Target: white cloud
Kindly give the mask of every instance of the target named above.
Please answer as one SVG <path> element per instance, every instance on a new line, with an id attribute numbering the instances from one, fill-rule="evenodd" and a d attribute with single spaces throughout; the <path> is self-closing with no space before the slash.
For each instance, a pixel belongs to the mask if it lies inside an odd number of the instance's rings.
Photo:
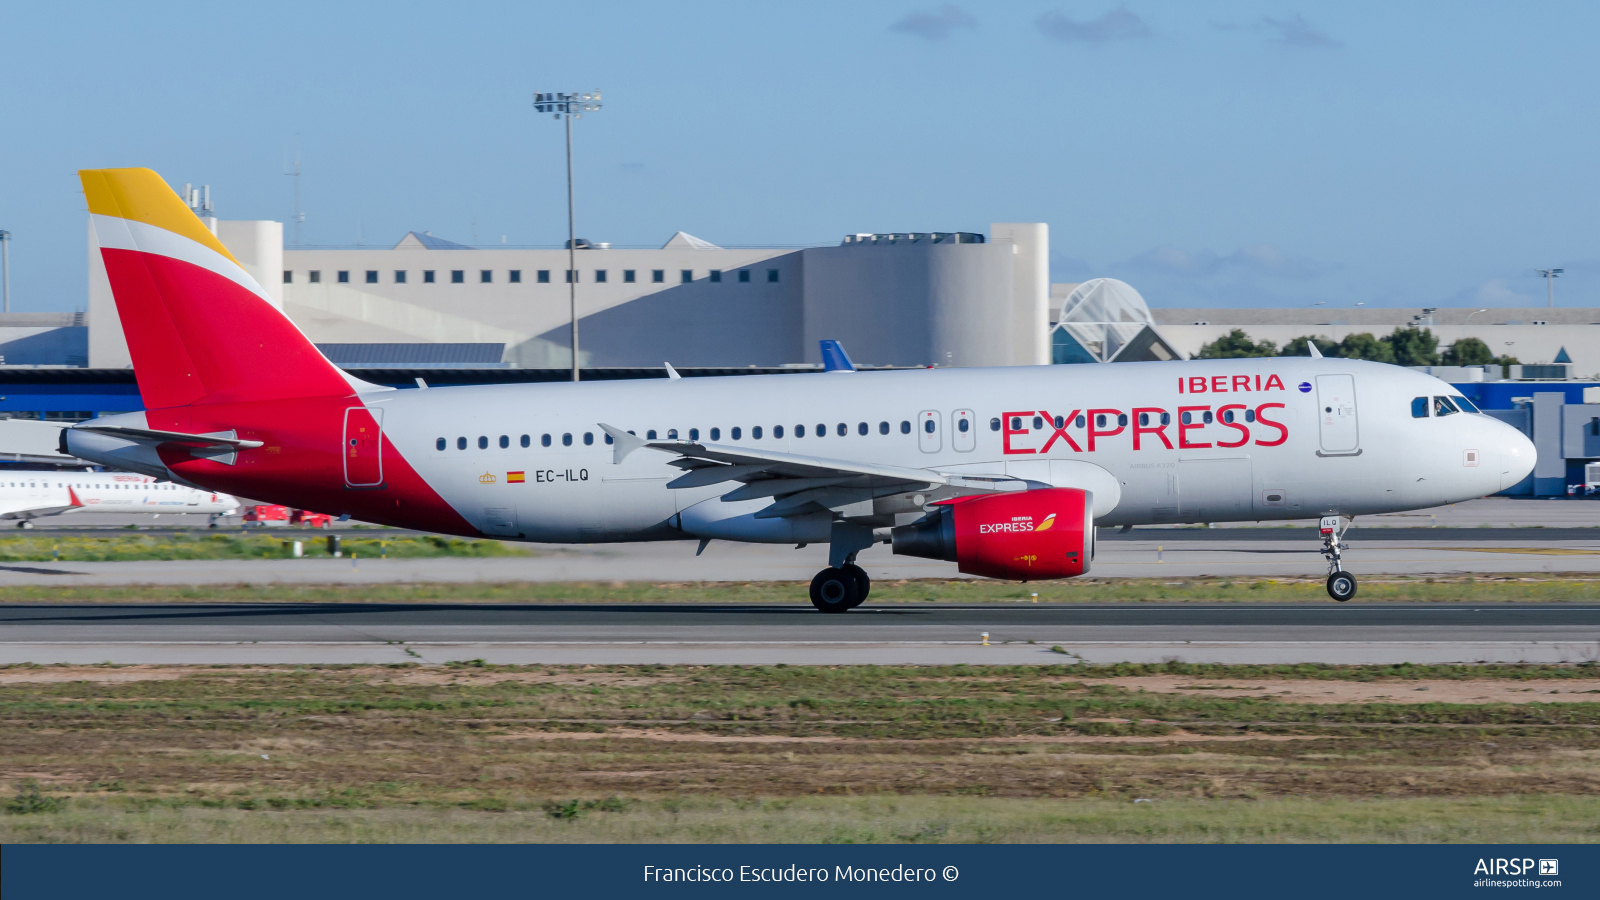
<path id="1" fill-rule="evenodd" d="M 909 13 L 903 18 L 890 26 L 890 30 L 913 35 L 930 40 L 942 40 L 958 29 L 973 29 L 977 27 L 978 21 L 974 16 L 958 6 L 947 4 L 934 11 L 915 10 Z"/>
<path id="2" fill-rule="evenodd" d="M 1151 36 L 1152 32 L 1142 18 L 1123 6 L 1119 5 L 1098 18 L 1080 21 L 1071 18 L 1059 11 L 1053 11 L 1042 14 L 1035 21 L 1035 27 L 1046 36 L 1065 42 L 1103 43 L 1107 41 L 1146 38 Z"/>
<path id="3" fill-rule="evenodd" d="M 1488 281 L 1478 287 L 1472 296 L 1474 302 L 1487 307 L 1517 307 L 1534 305 L 1533 299 L 1530 295 L 1519 293 L 1511 287 L 1508 279 L 1499 278 Z"/>

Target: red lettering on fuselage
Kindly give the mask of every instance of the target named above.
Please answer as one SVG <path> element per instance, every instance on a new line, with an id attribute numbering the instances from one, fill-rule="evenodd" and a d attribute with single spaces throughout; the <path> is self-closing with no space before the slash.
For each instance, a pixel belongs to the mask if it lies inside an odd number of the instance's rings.
<path id="1" fill-rule="evenodd" d="M 1121 433 L 1125 427 L 1119 423 L 1115 429 L 1110 431 L 1100 431 L 1097 427 L 1098 419 L 1102 416 L 1109 416 L 1114 422 L 1120 414 L 1120 410 L 1110 409 L 1091 409 L 1086 412 L 1089 417 L 1088 426 L 1088 448 L 1091 453 L 1096 449 L 1096 438 L 1113 436 Z"/>
<path id="2" fill-rule="evenodd" d="M 1258 438 L 1255 443 L 1260 446 L 1277 446 L 1286 442 L 1288 435 L 1287 428 L 1280 423 L 1267 419 L 1264 414 L 1265 410 L 1274 408 L 1283 409 L 1287 406 L 1282 403 L 1266 403 L 1256 407 L 1255 414 L 1257 422 L 1275 429 L 1279 432 L 1279 436 L 1276 440 L 1268 441 L 1263 441 Z"/>
<path id="3" fill-rule="evenodd" d="M 1134 418 L 1133 435 L 1133 448 L 1136 452 L 1141 449 L 1141 435 L 1152 434 L 1159 437 L 1163 445 L 1170 450 L 1175 448 L 1164 432 L 1166 425 L 1160 423 L 1160 417 L 1166 414 L 1165 410 L 1154 408 L 1135 408 L 1132 412 Z M 1140 421 L 1140 416 L 1150 414 L 1157 424 L 1153 426 L 1145 426 Z"/>
<path id="4" fill-rule="evenodd" d="M 1074 409 L 1070 414 L 1061 420 L 1061 426 L 1055 426 L 1055 420 L 1046 409 L 1038 411 L 1046 420 L 1053 430 L 1051 435 L 1039 453 L 1048 453 L 1053 444 L 1059 439 L 1063 440 L 1071 447 L 1074 452 L 1082 452 L 1082 449 L 1066 430 L 1078 415 L 1081 410 Z"/>
<path id="5" fill-rule="evenodd" d="M 1036 411 L 1026 411 L 1022 412 L 1006 412 L 1002 414 L 1003 454 L 1032 454 L 1040 451 L 1029 448 L 1013 448 L 1011 444 L 1011 436 L 1031 433 L 1029 429 L 1020 427 L 1013 428 L 1014 419 L 1020 425 L 1020 418 L 1034 416 Z"/>
<path id="6" fill-rule="evenodd" d="M 1278 375 L 1274 374 L 1269 376 L 1263 389 L 1266 390 L 1285 390 L 1284 385 Z"/>
<path id="7" fill-rule="evenodd" d="M 1245 410 L 1246 406 L 1242 404 L 1230 404 L 1220 407 L 1217 411 L 1217 415 L 1224 426 L 1237 430 L 1240 434 L 1239 440 L 1232 442 L 1217 440 L 1217 446 L 1221 448 L 1235 448 L 1245 445 L 1250 439 L 1250 432 L 1247 426 L 1236 421 L 1230 420 L 1229 412 L 1236 410 Z"/>
<path id="8" fill-rule="evenodd" d="M 1197 414 L 1195 418 L 1198 419 L 1198 414 L 1209 411 L 1210 406 L 1188 406 L 1179 408 L 1179 422 L 1178 426 L 1179 440 L 1179 447 L 1185 449 L 1196 449 L 1209 448 L 1213 446 L 1210 442 L 1192 443 L 1188 440 L 1187 431 L 1204 427 L 1204 423 L 1200 421 L 1188 422 L 1184 421 L 1185 414 L 1193 412 Z"/>

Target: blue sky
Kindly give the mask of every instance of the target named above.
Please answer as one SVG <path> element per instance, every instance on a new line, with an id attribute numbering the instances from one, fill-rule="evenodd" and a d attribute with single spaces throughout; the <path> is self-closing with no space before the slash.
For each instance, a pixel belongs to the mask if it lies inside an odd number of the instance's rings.
<path id="1" fill-rule="evenodd" d="M 1557 305 L 1600 305 L 1599 167 L 1600 4 L 1445 3 L 855 2 L 836 3 L 336 4 L 31 4 L 8 7 L 0 31 L 0 227 L 12 230 L 12 308 L 70 310 L 85 303 L 84 215 L 76 168 L 149 165 L 173 183 L 210 183 L 220 218 L 291 218 L 289 165 L 299 135 L 307 244 L 388 246 L 412 228 L 462 242 L 556 245 L 566 238 L 561 126 L 529 108 L 534 90 L 605 90 L 605 109 L 577 123 L 579 235 L 620 245 L 658 245 L 679 228 L 725 246 L 829 243 L 858 230 L 986 230 L 991 221 L 1049 222 L 1054 281 L 1121 276 L 1157 306 L 1468 306 L 1544 304 L 1537 267 L 1564 266 Z"/>

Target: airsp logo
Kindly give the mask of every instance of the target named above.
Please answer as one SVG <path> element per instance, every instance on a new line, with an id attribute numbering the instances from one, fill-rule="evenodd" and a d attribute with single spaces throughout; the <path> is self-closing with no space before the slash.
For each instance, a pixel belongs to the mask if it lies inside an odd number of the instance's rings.
<path id="1" fill-rule="evenodd" d="M 1474 875 L 1507 875 L 1518 876 L 1531 873 L 1534 868 L 1535 860 L 1528 858 L 1480 858 L 1474 870 Z M 1538 861 L 1539 875 L 1557 875 L 1559 868 L 1558 859 L 1542 859 Z"/>
<path id="2" fill-rule="evenodd" d="M 1537 862 L 1540 876 L 1554 876 L 1559 875 L 1559 863 L 1557 859 L 1542 859 Z"/>

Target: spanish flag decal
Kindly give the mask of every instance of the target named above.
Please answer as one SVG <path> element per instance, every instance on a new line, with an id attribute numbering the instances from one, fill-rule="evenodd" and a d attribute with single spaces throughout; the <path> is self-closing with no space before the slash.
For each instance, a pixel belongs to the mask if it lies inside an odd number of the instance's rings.
<path id="1" fill-rule="evenodd" d="M 512 471 L 506 473 L 506 479 L 507 483 L 525 483 L 525 472 L 521 471 Z"/>
<path id="2" fill-rule="evenodd" d="M 1033 531 L 1038 532 L 1049 530 L 1053 525 L 1055 520 L 1056 514 L 1052 513 L 1045 518 Z"/>

